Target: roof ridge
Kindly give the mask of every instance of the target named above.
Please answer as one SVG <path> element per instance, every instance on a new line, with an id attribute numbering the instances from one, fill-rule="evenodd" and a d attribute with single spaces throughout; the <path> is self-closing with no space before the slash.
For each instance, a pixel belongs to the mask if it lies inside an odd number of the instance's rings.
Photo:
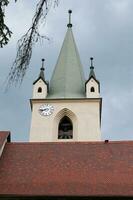
<path id="1" fill-rule="evenodd" d="M 108 143 L 105 143 L 105 140 L 101 141 L 87 141 L 89 142 L 85 141 L 80 141 L 76 142 L 78 141 L 64 142 L 57 142 L 59 141 L 55 142 L 11 142 L 6 144 L 10 145 L 14 144 L 12 145 L 18 144 L 31 145 L 35 144 L 42 145 L 46 144 L 53 145 L 57 144 L 64 145 L 69 145 L 82 144 L 80 145 L 87 144 L 91 145 L 94 144 L 107 144 L 105 145 L 110 144 L 118 144 L 125 143 L 125 144 L 129 143 L 133 143 L 133 140 L 128 140 L 124 141 L 126 140 L 114 141 L 108 141 Z"/>

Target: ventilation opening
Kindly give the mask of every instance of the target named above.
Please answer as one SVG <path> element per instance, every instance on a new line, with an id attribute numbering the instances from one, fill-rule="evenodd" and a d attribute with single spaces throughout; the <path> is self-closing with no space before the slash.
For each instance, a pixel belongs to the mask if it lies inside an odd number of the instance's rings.
<path id="1" fill-rule="evenodd" d="M 90 91 L 93 92 L 95 92 L 95 88 L 93 87 L 91 87 Z"/>
<path id="2" fill-rule="evenodd" d="M 40 86 L 38 89 L 38 93 L 42 93 L 42 88 Z"/>
<path id="3" fill-rule="evenodd" d="M 58 139 L 72 139 L 73 137 L 73 126 L 71 120 L 68 118 L 70 117 L 64 116 L 60 121 L 58 129 Z"/>

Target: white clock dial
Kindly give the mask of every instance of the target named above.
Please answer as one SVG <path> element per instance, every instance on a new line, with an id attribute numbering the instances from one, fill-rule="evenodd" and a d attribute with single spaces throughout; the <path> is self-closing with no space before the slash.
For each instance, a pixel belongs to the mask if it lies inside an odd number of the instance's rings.
<path id="1" fill-rule="evenodd" d="M 52 114 L 54 110 L 54 107 L 53 106 L 48 104 L 43 104 L 45 105 L 41 105 L 39 109 L 39 113 L 44 116 L 48 116 Z"/>

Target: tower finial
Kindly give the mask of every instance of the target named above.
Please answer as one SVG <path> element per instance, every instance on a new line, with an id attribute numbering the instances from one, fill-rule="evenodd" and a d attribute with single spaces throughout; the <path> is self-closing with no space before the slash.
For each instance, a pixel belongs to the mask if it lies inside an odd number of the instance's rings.
<path id="1" fill-rule="evenodd" d="M 92 77 L 94 77 L 96 79 L 95 73 L 94 70 L 93 62 L 94 58 L 92 57 L 89 59 L 91 60 L 90 71 L 89 78 Z"/>
<path id="2" fill-rule="evenodd" d="M 44 63 L 45 59 L 43 57 L 42 61 L 42 65 L 41 70 L 44 71 L 45 70 L 44 65 Z"/>
<path id="3" fill-rule="evenodd" d="M 91 64 L 90 68 L 93 69 L 94 69 L 93 62 L 94 58 L 92 57 L 89 59 L 91 60 Z"/>
<path id="4" fill-rule="evenodd" d="M 45 79 L 44 72 L 45 68 L 44 67 L 44 63 L 45 59 L 43 57 L 42 62 L 42 67 L 40 68 L 40 72 L 39 77 L 43 79 L 44 81 Z"/>
<path id="5" fill-rule="evenodd" d="M 71 28 L 72 27 L 71 18 L 72 10 L 68 10 L 69 16 L 69 23 L 67 25 L 68 28 Z"/>

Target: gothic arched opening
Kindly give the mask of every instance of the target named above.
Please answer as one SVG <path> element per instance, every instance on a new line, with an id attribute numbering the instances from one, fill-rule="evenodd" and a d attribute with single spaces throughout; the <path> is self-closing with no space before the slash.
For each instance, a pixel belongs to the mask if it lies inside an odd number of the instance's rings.
<path id="1" fill-rule="evenodd" d="M 72 139 L 73 137 L 73 127 L 72 122 L 69 117 L 65 116 L 60 120 L 60 122 L 58 128 L 58 139 Z"/>
<path id="2" fill-rule="evenodd" d="M 40 86 L 38 89 L 38 93 L 42 93 L 42 88 Z"/>
<path id="3" fill-rule="evenodd" d="M 91 87 L 91 92 L 95 92 L 95 88 L 93 87 Z"/>

